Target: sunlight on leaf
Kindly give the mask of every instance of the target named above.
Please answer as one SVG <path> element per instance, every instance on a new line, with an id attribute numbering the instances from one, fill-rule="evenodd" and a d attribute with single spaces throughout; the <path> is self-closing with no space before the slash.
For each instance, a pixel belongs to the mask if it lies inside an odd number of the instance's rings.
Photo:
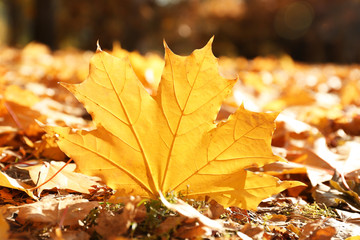
<path id="1" fill-rule="evenodd" d="M 82 173 L 101 177 L 107 185 L 117 190 L 120 195 L 127 195 L 131 194 L 154 198 L 158 196 L 158 192 L 182 191 L 192 198 L 209 196 L 224 206 L 237 205 L 244 208 L 255 209 L 260 201 L 287 188 L 302 185 L 300 182 L 288 181 L 282 182 L 273 176 L 257 174 L 244 170 L 249 167 L 258 166 L 281 160 L 272 153 L 270 144 L 277 113 L 256 113 L 248 111 L 242 106 L 224 122 L 218 124 L 214 122 L 223 101 L 230 93 L 235 81 L 222 78 L 218 72 L 217 60 L 212 53 L 211 46 L 213 38 L 205 47 L 194 51 L 189 57 L 174 55 L 165 43 L 165 65 L 157 94 L 154 98 L 150 96 L 136 76 L 127 59 L 114 57 L 99 49 L 91 60 L 89 77 L 82 83 L 75 85 L 63 84 L 81 101 L 92 116 L 97 128 L 92 131 L 74 131 L 69 128 L 47 126 L 47 131 L 57 134 L 59 147 L 74 160 Z"/>

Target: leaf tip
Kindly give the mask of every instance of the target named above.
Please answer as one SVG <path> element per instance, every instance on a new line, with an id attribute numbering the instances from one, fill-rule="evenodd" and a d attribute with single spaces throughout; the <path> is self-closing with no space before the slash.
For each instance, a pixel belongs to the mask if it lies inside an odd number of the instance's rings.
<path id="1" fill-rule="evenodd" d="M 99 39 L 98 38 L 96 45 L 97 43 L 97 48 L 96 52 L 101 52 L 102 50 L 99 43 Z"/>
<path id="2" fill-rule="evenodd" d="M 215 36 L 213 35 L 208 42 L 208 44 L 212 45 L 212 44 L 214 40 Z"/>
<path id="3" fill-rule="evenodd" d="M 163 39 L 163 43 L 165 51 L 169 51 L 170 49 L 167 44 L 165 39 Z"/>
<path id="4" fill-rule="evenodd" d="M 212 53 L 212 46 L 214 40 L 214 36 L 212 36 L 205 46 L 204 48 L 209 49 L 211 50 Z"/>

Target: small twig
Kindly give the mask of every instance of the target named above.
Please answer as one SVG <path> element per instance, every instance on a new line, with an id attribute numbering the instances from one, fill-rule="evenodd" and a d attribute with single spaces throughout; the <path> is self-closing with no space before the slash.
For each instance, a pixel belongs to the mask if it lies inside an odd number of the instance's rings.
<path id="1" fill-rule="evenodd" d="M 68 210 L 68 208 L 70 207 L 66 206 L 65 210 L 64 210 L 59 223 L 59 228 L 62 229 L 66 214 L 67 214 Z"/>
<path id="2" fill-rule="evenodd" d="M 41 187 L 50 181 L 61 171 L 72 161 L 71 157 L 66 163 L 64 166 L 63 166 L 51 177 L 49 179 L 38 186 L 28 189 L 29 190 L 31 190 L 32 191 L 37 189 Z"/>

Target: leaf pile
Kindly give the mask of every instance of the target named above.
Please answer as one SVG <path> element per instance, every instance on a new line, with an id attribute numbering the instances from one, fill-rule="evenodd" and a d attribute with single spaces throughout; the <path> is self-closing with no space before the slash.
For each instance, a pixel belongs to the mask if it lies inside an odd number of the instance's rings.
<path id="1" fill-rule="evenodd" d="M 95 54 L 71 50 L 52 53 L 44 46 L 32 43 L 22 50 L 3 48 L 0 55 L 0 119 L 1 183 L 0 194 L 2 206 L 1 229 L 11 229 L 0 233 L 2 239 L 34 238 L 39 239 L 96 239 L 118 237 L 188 238 L 237 236 L 243 239 L 327 239 L 333 237 L 344 238 L 360 234 L 356 220 L 359 213 L 358 186 L 358 122 L 359 66 L 311 65 L 296 63 L 290 57 L 274 58 L 220 58 L 220 68 L 211 50 L 212 38 L 206 46 L 185 57 L 174 55 L 165 43 L 165 59 L 153 54 L 142 56 L 136 52 L 130 53 L 116 45 L 110 55 L 99 48 Z M 61 82 L 81 103 L 77 102 L 73 96 L 56 82 Z M 238 80 L 227 80 L 224 76 L 237 76 Z M 264 199 L 285 189 L 284 194 Z M 282 113 L 263 113 L 269 110 Z"/>

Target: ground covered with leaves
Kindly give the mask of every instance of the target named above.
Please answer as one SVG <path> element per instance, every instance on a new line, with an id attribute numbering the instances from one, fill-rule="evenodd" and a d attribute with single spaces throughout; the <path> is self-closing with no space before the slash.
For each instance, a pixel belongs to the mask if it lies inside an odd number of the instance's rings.
<path id="1" fill-rule="evenodd" d="M 360 239 L 360 200 L 359 196 L 360 142 L 360 65 L 309 64 L 297 63 L 287 56 L 279 58 L 263 57 L 252 59 L 221 57 L 217 60 L 212 54 L 211 41 L 205 46 L 185 58 L 172 53 L 165 43 L 165 58 L 152 53 L 143 56 L 136 52 L 127 52 L 115 43 L 112 51 L 85 52 L 77 50 L 51 52 L 46 46 L 33 43 L 22 49 L 2 48 L 0 54 L 0 149 L 1 153 L 0 192 L 1 210 L 0 239 L 50 239 L 199 238 L 282 239 Z"/>

